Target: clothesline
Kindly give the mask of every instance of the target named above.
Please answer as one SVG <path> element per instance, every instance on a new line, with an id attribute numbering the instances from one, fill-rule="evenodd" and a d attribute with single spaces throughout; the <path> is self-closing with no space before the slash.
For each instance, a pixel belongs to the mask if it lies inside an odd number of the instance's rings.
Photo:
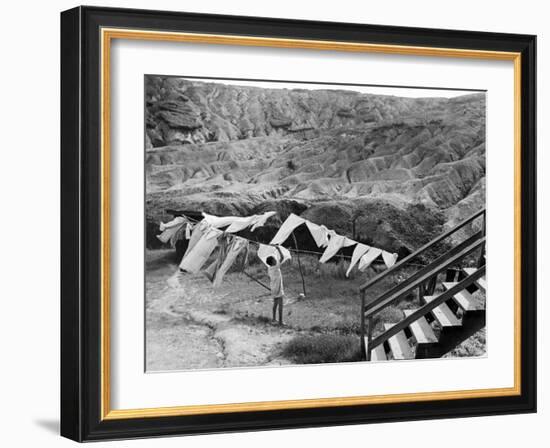
<path id="1" fill-rule="evenodd" d="M 322 252 L 303 250 L 291 248 L 289 246 L 288 250 L 295 253 L 311 254 L 316 255 L 322 256 Z M 254 240 L 241 236 L 239 237 L 259 246 L 259 245 L 276 246 L 269 243 L 262 243 L 256 240 Z M 340 254 L 333 256 L 339 258 L 351 259 L 351 256 Z M 185 216 L 186 219 L 195 224 L 201 221 Z"/>
<path id="2" fill-rule="evenodd" d="M 287 249 L 291 251 L 291 252 L 295 252 L 307 254 L 312 254 L 321 256 L 322 252 L 311 251 L 300 249 L 299 250 L 295 249 L 289 249 L 291 248 Z M 337 258 L 352 259 L 352 256 L 340 254 L 336 254 L 332 258 L 336 257 Z M 414 266 L 423 267 L 427 266 L 426 265 L 419 263 L 407 262 L 406 264 Z"/>
<path id="3" fill-rule="evenodd" d="M 285 221 L 284 221 L 271 241 L 271 244 L 279 245 L 284 243 L 297 227 L 304 225 L 307 227 L 319 248 L 324 247 L 324 251 L 319 261 L 321 263 L 325 263 L 337 254 L 342 249 L 348 247 L 355 246 L 349 268 L 346 273 L 346 278 L 357 263 L 359 263 L 359 270 L 363 271 L 380 256 L 381 256 L 387 268 L 391 268 L 396 262 L 398 257 L 398 253 L 391 253 L 385 250 L 356 241 L 350 238 L 339 234 L 323 225 L 319 225 L 291 212 Z"/>
<path id="4" fill-rule="evenodd" d="M 269 243 L 262 243 L 256 240 L 252 240 L 248 238 L 239 235 L 239 237 L 246 240 L 250 243 L 252 243 L 258 245 L 263 245 L 276 247 L 274 246 L 277 246 Z M 201 222 L 202 220 L 200 221 L 186 216 L 186 219 L 192 223 L 196 224 L 197 223 Z M 293 252 L 304 252 L 294 249 L 289 248 L 287 249 Z M 310 252 L 313 253 L 315 252 Z"/>
<path id="5" fill-rule="evenodd" d="M 293 248 L 286 248 L 291 252 L 296 253 L 309 254 L 318 256 L 322 257 L 323 252 L 310 251 L 301 249 Z M 277 246 L 269 243 L 262 243 L 256 240 L 254 240 L 241 236 L 238 237 L 245 239 L 250 243 L 260 246 L 261 245 L 273 246 Z M 337 254 L 332 257 L 351 260 L 353 257 L 349 255 Z M 194 224 L 201 222 L 203 220 L 199 220 L 186 216 L 185 215 L 185 219 Z M 408 262 L 407 265 L 415 266 L 419 267 L 423 267 L 426 265 L 418 263 Z"/>
<path id="6" fill-rule="evenodd" d="M 276 234 L 268 244 L 235 234 L 250 227 L 252 231 L 264 225 L 267 220 L 276 214 L 273 210 L 262 214 L 243 217 L 232 216 L 220 217 L 203 213 L 203 220 L 195 219 L 184 214 L 176 217 L 170 222 L 160 224 L 161 234 L 157 237 L 164 242 L 170 242 L 174 248 L 179 240 L 185 237 L 189 242 L 186 252 L 179 266 L 179 270 L 194 273 L 203 272 L 215 287 L 219 287 L 224 276 L 244 251 L 241 272 L 267 290 L 272 290 L 267 285 L 245 271 L 248 258 L 248 248 L 251 243 L 258 246 L 257 256 L 267 265 L 267 258 L 274 256 L 281 264 L 291 258 L 290 252 L 296 253 L 303 287 L 303 295 L 307 296 L 304 276 L 300 260 L 300 254 L 310 254 L 320 257 L 319 262 L 324 263 L 333 257 L 350 260 L 346 274 L 346 278 L 358 262 L 360 271 L 365 271 L 381 254 L 386 267 L 391 268 L 397 259 L 397 255 L 353 240 L 323 226 L 311 222 L 292 213 L 280 226 Z M 294 231 L 301 223 L 306 225 L 318 247 L 326 247 L 323 253 L 319 252 L 299 249 Z M 337 254 L 341 248 L 355 246 L 352 256 Z M 287 248 L 282 245 L 292 235 L 295 248 Z M 217 247 L 218 252 L 214 260 L 204 269 L 204 265 Z"/>

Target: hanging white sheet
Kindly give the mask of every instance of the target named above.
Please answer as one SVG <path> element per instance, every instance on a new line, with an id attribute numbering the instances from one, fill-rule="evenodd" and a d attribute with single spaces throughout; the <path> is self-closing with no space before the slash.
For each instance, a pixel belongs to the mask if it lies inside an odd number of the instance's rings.
<path id="1" fill-rule="evenodd" d="M 259 227 L 263 226 L 268 219 L 276 214 L 273 210 L 259 215 L 254 215 L 245 217 L 229 216 L 220 217 L 207 214 L 203 212 L 204 221 L 205 221 L 213 227 L 217 228 L 226 227 L 225 232 L 230 233 L 235 233 L 250 227 L 252 231 L 256 230 Z"/>
<path id="2" fill-rule="evenodd" d="M 328 246 L 318 262 L 324 263 L 334 256 L 342 248 L 351 246 L 358 243 L 357 242 L 346 237 L 339 235 L 332 231 L 329 241 Z"/>
<path id="3" fill-rule="evenodd" d="M 382 252 L 382 250 L 377 248 L 372 247 L 369 250 L 366 254 L 361 257 L 358 268 L 362 272 L 368 268 L 371 264 Z"/>
<path id="4" fill-rule="evenodd" d="M 291 213 L 282 225 L 274 237 L 269 244 L 275 245 L 279 245 L 283 243 L 287 239 L 294 229 L 305 222 L 306 220 L 292 213 Z"/>
<path id="5" fill-rule="evenodd" d="M 288 260 L 292 259 L 290 251 L 282 246 L 273 246 L 262 244 L 260 244 L 258 249 L 257 254 L 261 261 L 267 266 L 266 260 L 269 256 L 273 256 L 276 260 L 278 264 L 282 264 Z"/>
<path id="6" fill-rule="evenodd" d="M 390 253 L 386 251 L 383 251 L 382 254 L 383 259 L 385 264 L 386 264 L 387 268 L 391 268 L 396 262 L 398 257 L 398 253 Z"/>
<path id="7" fill-rule="evenodd" d="M 350 264 L 346 273 L 346 277 L 350 277 L 349 276 L 353 268 L 364 254 L 368 251 L 371 247 L 361 243 L 357 243 L 357 245 L 354 250 Z"/>

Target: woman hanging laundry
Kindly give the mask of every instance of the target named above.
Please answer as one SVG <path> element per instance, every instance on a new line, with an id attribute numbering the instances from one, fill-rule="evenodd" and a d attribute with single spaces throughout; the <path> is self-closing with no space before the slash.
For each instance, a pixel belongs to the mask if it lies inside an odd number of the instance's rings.
<path id="1" fill-rule="evenodd" d="M 274 256 L 269 256 L 266 260 L 268 267 L 268 273 L 270 280 L 270 284 L 271 296 L 273 300 L 273 309 L 272 320 L 276 322 L 277 309 L 278 311 L 278 321 L 280 325 L 283 325 L 283 301 L 284 293 L 282 277 L 280 268 L 280 264 Z"/>

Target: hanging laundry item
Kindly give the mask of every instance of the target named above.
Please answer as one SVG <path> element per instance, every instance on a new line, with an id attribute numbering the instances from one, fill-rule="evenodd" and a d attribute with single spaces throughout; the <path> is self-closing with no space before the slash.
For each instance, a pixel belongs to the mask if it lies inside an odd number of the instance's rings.
<path id="1" fill-rule="evenodd" d="M 307 221 L 305 223 L 307 227 L 315 241 L 318 247 L 326 247 L 329 242 L 329 236 L 330 230 L 323 225 L 320 225 Z"/>
<path id="2" fill-rule="evenodd" d="M 189 222 L 186 218 L 181 216 L 176 216 L 173 220 L 166 223 L 161 222 L 159 226 L 161 232 L 165 231 L 167 229 L 178 227 L 183 223 Z"/>
<path id="3" fill-rule="evenodd" d="M 185 238 L 187 225 L 182 225 L 174 234 L 170 240 L 170 244 L 172 248 L 175 248 L 176 246 L 177 241 L 182 240 Z"/>
<path id="4" fill-rule="evenodd" d="M 248 263 L 250 248 L 250 241 L 246 239 L 247 243 L 243 254 L 239 255 L 241 259 L 240 262 L 240 266 L 239 268 L 243 273 Z"/>
<path id="5" fill-rule="evenodd" d="M 185 253 L 183 258 L 185 258 L 191 251 L 196 244 L 202 237 L 205 232 L 212 227 L 206 222 L 207 221 L 202 220 L 194 226 L 193 230 L 190 236 L 189 242 Z"/>
<path id="6" fill-rule="evenodd" d="M 342 248 L 351 246 L 357 243 L 355 241 L 343 236 L 339 235 L 332 231 L 329 241 L 328 246 L 318 262 L 324 263 L 334 256 Z"/>
<path id="7" fill-rule="evenodd" d="M 276 214 L 276 212 L 267 212 L 260 215 L 254 215 L 247 217 L 236 217 L 232 224 L 228 227 L 225 231 L 229 233 L 235 233 L 245 229 L 251 226 L 251 231 L 255 230 L 259 227 L 263 226 L 267 220 L 272 216 Z"/>
<path id="8" fill-rule="evenodd" d="M 358 243 L 354 250 L 350 264 L 346 273 L 346 277 L 349 277 L 350 273 L 353 268 L 364 254 L 371 249 L 369 248 L 371 247 L 361 243 Z"/>
<path id="9" fill-rule="evenodd" d="M 224 232 L 231 233 L 235 233 L 250 227 L 252 231 L 259 227 L 264 225 L 269 218 L 277 213 L 273 211 L 267 212 L 260 215 L 254 215 L 246 217 L 229 216 L 223 217 L 219 217 L 203 213 L 204 219 L 207 222 L 212 226 L 216 228 L 220 228 L 227 227 Z"/>
<path id="10" fill-rule="evenodd" d="M 366 254 L 361 257 L 358 268 L 361 272 L 367 269 L 371 264 L 382 252 L 380 249 L 372 247 L 369 250 Z"/>
<path id="11" fill-rule="evenodd" d="M 273 246 L 262 244 L 260 243 L 257 253 L 257 255 L 263 263 L 267 266 L 267 262 L 266 261 L 269 256 L 272 256 L 276 259 L 277 263 L 283 264 L 286 261 L 291 259 L 291 255 L 290 251 L 282 246 Z"/>
<path id="12" fill-rule="evenodd" d="M 281 257 L 280 263 L 282 264 L 292 258 L 291 253 L 288 249 L 278 244 L 277 249 L 281 255 L 282 259 Z"/>
<path id="13" fill-rule="evenodd" d="M 294 229 L 305 222 L 306 220 L 292 213 L 291 213 L 279 229 L 275 236 L 271 241 L 270 244 L 275 245 L 279 245 L 283 243 L 287 239 Z"/>
<path id="14" fill-rule="evenodd" d="M 224 230 L 228 233 L 235 233 L 245 229 L 249 227 L 254 224 L 253 223 L 255 218 L 254 216 L 249 216 L 251 217 L 245 217 L 237 219 L 237 218 L 233 221 L 231 225 L 230 225 Z"/>
<path id="15" fill-rule="evenodd" d="M 273 256 L 274 257 L 278 260 L 280 256 L 280 255 L 274 246 L 267 245 L 260 243 L 257 251 L 257 255 L 262 262 L 266 265 L 268 265 L 266 261 L 269 256 Z"/>
<path id="16" fill-rule="evenodd" d="M 398 253 L 390 253 L 386 251 L 382 251 L 382 255 L 384 262 L 388 268 L 392 267 L 396 262 L 398 257 Z"/>
<path id="17" fill-rule="evenodd" d="M 192 224 L 188 222 L 186 226 L 185 233 L 185 237 L 188 241 L 191 237 L 191 233 L 193 228 L 193 225 Z"/>
<path id="18" fill-rule="evenodd" d="M 195 243 L 191 249 L 187 251 L 179 266 L 180 270 L 195 273 L 199 272 L 199 271 L 205 263 L 216 247 L 218 242 L 218 238 L 222 235 L 223 232 L 217 229 L 210 227 L 203 232 L 199 240 Z M 194 232 L 190 243 L 195 235 Z"/>
<path id="19" fill-rule="evenodd" d="M 157 235 L 157 237 L 161 242 L 165 243 L 169 242 L 172 247 L 175 247 L 176 241 L 182 239 L 186 224 L 188 223 L 187 219 L 180 217 L 176 217 L 175 219 L 167 223 L 163 223 L 161 222 L 159 227 L 162 232 L 161 234 Z"/>
<path id="20" fill-rule="evenodd" d="M 229 216 L 220 217 L 212 215 L 202 212 L 203 217 L 203 221 L 207 223 L 211 226 L 217 228 L 227 227 L 237 220 L 237 221 L 245 219 L 241 217 Z"/>
<path id="21" fill-rule="evenodd" d="M 177 241 L 184 238 L 186 225 L 187 224 L 183 223 L 178 226 L 172 227 L 165 230 L 159 235 L 156 236 L 161 242 L 165 243 L 169 243 L 173 249 L 176 245 Z"/>
<path id="22" fill-rule="evenodd" d="M 213 282 L 217 271 L 223 263 L 227 255 L 227 251 L 233 239 L 233 235 L 223 235 L 219 238 L 219 242 L 217 252 L 215 259 L 203 272 L 208 279 Z"/>
<path id="23" fill-rule="evenodd" d="M 215 288 L 220 286 L 224 276 L 226 273 L 235 262 L 237 258 L 244 250 L 248 248 L 249 241 L 243 238 L 235 236 L 226 251 L 226 255 L 224 260 L 217 270 L 215 274 L 213 284 Z"/>
<path id="24" fill-rule="evenodd" d="M 260 227 L 264 226 L 266 221 L 271 217 L 275 215 L 276 213 L 275 211 L 271 211 L 269 212 L 264 213 L 261 215 L 256 215 L 257 217 L 254 223 L 251 228 L 251 231 L 255 231 L 258 227 Z"/>

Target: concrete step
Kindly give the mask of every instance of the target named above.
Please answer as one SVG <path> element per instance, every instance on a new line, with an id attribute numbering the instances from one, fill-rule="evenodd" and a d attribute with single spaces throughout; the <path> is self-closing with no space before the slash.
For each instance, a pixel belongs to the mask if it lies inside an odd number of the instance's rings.
<path id="1" fill-rule="evenodd" d="M 404 332 L 400 331 L 395 335 L 389 338 L 388 341 L 391 351 L 393 355 L 394 359 L 398 360 L 413 359 L 414 355 L 413 351 Z M 393 324 L 384 324 L 385 330 L 388 330 L 393 327 Z"/>
<path id="2" fill-rule="evenodd" d="M 454 299 L 457 304 L 465 311 L 479 311 L 485 309 L 484 305 L 481 301 L 477 300 L 466 290 L 462 290 L 454 295 Z M 452 282 L 443 282 L 443 287 L 447 290 L 451 289 L 459 283 Z"/>
<path id="3" fill-rule="evenodd" d="M 440 323 L 443 328 L 448 327 L 452 327 L 461 326 L 461 322 L 445 303 L 443 303 L 431 311 L 436 320 Z M 438 296 L 424 296 L 424 300 L 429 303 L 434 300 Z"/>
<path id="4" fill-rule="evenodd" d="M 381 344 L 373 349 L 371 352 L 371 361 L 385 361 L 387 360 L 387 356 L 384 349 L 383 344 Z M 365 348 L 367 352 L 366 356 L 368 352 L 368 338 L 365 337 L 364 342 L 365 340 Z"/>
<path id="5" fill-rule="evenodd" d="M 420 317 L 420 318 L 410 324 L 409 327 L 418 344 L 432 344 L 439 342 L 431 326 L 424 317 Z M 408 317 L 416 311 L 416 309 L 411 310 L 404 310 L 404 314 Z"/>
<path id="6" fill-rule="evenodd" d="M 486 291 L 487 287 L 486 277 L 485 275 L 481 277 L 474 283 L 480 288 L 484 290 L 482 291 Z M 471 275 L 477 271 L 477 269 L 475 268 L 463 268 L 463 270 L 468 276 Z"/>

